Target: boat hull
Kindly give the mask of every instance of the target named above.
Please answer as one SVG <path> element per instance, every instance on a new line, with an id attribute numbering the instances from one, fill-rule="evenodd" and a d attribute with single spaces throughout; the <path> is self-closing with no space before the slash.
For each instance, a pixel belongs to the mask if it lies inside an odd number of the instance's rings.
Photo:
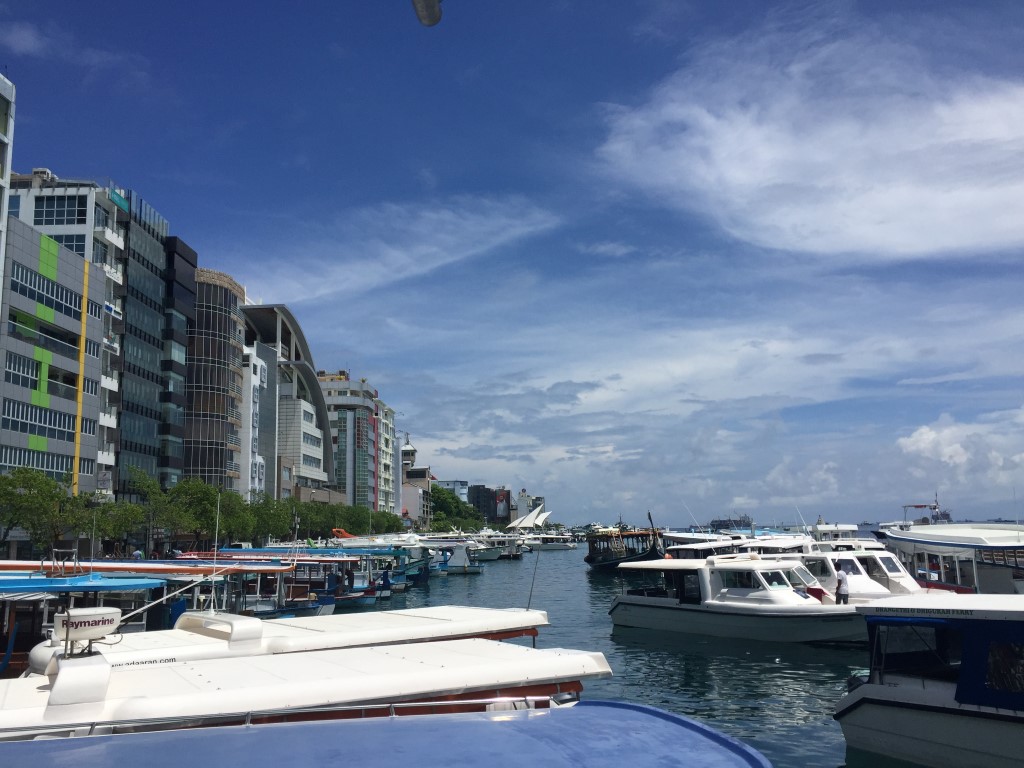
<path id="1" fill-rule="evenodd" d="M 729 638 L 792 643 L 865 642 L 867 638 L 865 621 L 855 610 L 840 606 L 820 606 L 806 610 L 780 610 L 756 612 L 740 611 L 732 606 L 715 606 L 692 604 L 681 604 L 671 598 L 653 598 L 624 595 L 616 598 L 609 612 L 615 625 L 661 631 Z"/>
<path id="2" fill-rule="evenodd" d="M 960 704 L 953 699 L 954 686 L 948 683 L 916 679 L 905 684 L 863 685 L 856 688 L 840 703 L 835 714 L 849 749 L 937 768 L 951 767 L 964 768 L 1013 768 L 1020 766 L 1024 752 L 1024 712 Z"/>

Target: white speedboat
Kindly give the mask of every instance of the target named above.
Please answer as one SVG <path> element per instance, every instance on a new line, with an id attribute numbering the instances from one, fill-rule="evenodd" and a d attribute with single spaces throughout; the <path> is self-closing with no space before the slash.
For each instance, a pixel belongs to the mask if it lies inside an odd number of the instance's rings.
<path id="1" fill-rule="evenodd" d="M 210 659 L 297 653 L 322 650 L 470 638 L 503 639 L 538 636 L 538 628 L 549 624 L 546 611 L 523 609 L 496 609 L 460 606 L 437 606 L 401 610 L 359 613 L 342 613 L 325 616 L 277 619 L 265 619 L 215 612 L 188 612 L 179 617 L 173 629 L 144 632 L 119 633 L 115 629 L 91 640 L 91 650 L 107 659 L 112 668 L 142 665 L 152 666 Z M 55 636 L 35 646 L 30 653 L 27 675 L 43 675 L 53 657 L 64 649 L 64 641 Z M 73 652 L 81 652 L 86 646 L 84 640 L 69 648 Z"/>
<path id="2" fill-rule="evenodd" d="M 934 768 L 1018 768 L 1024 755 L 1024 605 L 1018 595 L 904 595 L 856 607 L 866 618 L 870 652 L 868 676 L 850 679 L 849 692 L 838 703 L 834 716 L 842 729 L 848 748 Z"/>
<path id="3" fill-rule="evenodd" d="M 513 697 L 544 707 L 554 697 L 576 700 L 585 680 L 609 676 L 612 671 L 601 653 L 561 649 L 540 649 L 478 638 L 256 656 L 247 655 L 176 663 L 113 666 L 103 654 L 55 655 L 48 664 L 45 685 L 31 676 L 0 681 L 0 741 L 106 733 L 127 727 L 140 731 L 166 728 L 168 722 L 187 720 L 190 727 L 293 720 L 395 715 L 392 705 L 421 704 L 402 711 L 408 714 L 460 711 L 486 711 L 495 698 Z M 69 627 L 89 629 L 100 618 L 71 615 Z"/>
<path id="4" fill-rule="evenodd" d="M 571 550 L 577 549 L 577 543 L 570 534 L 543 533 L 539 534 L 532 534 L 525 536 L 523 541 L 524 545 L 529 547 L 531 551 L 548 551 Z"/>
<path id="5" fill-rule="evenodd" d="M 644 572 L 657 576 L 660 583 L 654 586 L 628 589 L 616 597 L 609 612 L 615 625 L 696 634 L 764 641 L 799 642 L 853 642 L 866 640 L 864 621 L 852 606 L 835 604 L 834 598 L 798 560 L 769 560 L 753 555 L 715 555 L 703 561 L 678 559 L 620 564 L 619 571 Z"/>

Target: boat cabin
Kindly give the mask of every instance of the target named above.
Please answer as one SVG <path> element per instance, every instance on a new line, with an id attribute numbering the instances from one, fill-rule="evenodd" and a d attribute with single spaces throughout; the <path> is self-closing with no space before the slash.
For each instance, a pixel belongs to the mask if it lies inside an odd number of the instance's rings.
<path id="1" fill-rule="evenodd" d="M 979 596 L 950 594 L 948 599 L 937 600 L 935 596 L 925 602 L 910 596 L 891 599 L 857 607 L 864 615 L 868 626 L 870 658 L 867 682 L 882 685 L 895 676 L 956 683 L 954 699 L 958 704 L 1024 711 L 1024 606 L 1017 597 L 1001 595 Z"/>

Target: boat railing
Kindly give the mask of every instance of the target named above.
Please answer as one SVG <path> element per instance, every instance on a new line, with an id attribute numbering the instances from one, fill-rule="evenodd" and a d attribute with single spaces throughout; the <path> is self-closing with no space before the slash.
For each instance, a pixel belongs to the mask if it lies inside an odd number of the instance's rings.
<path id="1" fill-rule="evenodd" d="M 161 731 L 200 727 L 250 726 L 256 724 L 332 719 L 353 719 L 369 717 L 395 717 L 413 715 L 454 713 L 472 711 L 490 712 L 543 709 L 569 705 L 579 700 L 577 693 L 560 693 L 549 695 L 461 698 L 336 706 L 256 710 L 244 712 L 159 718 L 67 723 L 52 727 L 37 725 L 0 729 L 0 743 L 12 741 L 33 740 L 44 734 L 49 738 L 61 738 Z"/>

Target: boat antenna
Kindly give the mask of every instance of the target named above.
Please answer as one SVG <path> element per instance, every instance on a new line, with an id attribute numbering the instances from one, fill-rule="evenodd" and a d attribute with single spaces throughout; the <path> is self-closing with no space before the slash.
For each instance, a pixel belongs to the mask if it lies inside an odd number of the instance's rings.
<path id="1" fill-rule="evenodd" d="M 540 556 L 542 549 L 538 548 L 534 551 L 535 559 L 535 566 L 531 580 L 531 584 L 526 608 L 530 609 L 532 602 L 532 598 Z"/>
<path id="2" fill-rule="evenodd" d="M 217 503 L 215 521 L 215 533 L 213 557 L 213 567 L 216 573 L 219 544 L 219 525 L 222 485 L 217 488 Z M 210 613 L 215 613 L 216 593 L 216 582 L 211 578 L 211 588 Z M 225 584 L 225 591 L 228 589 Z"/>
<path id="3" fill-rule="evenodd" d="M 805 533 L 808 531 L 808 527 L 804 518 L 803 517 L 798 505 L 794 504 L 794 507 L 798 514 L 800 521 Z"/>
<path id="4" fill-rule="evenodd" d="M 686 503 L 682 501 L 684 507 L 690 515 L 696 527 L 698 532 L 703 533 L 705 529 L 698 522 L 696 518 Z"/>

